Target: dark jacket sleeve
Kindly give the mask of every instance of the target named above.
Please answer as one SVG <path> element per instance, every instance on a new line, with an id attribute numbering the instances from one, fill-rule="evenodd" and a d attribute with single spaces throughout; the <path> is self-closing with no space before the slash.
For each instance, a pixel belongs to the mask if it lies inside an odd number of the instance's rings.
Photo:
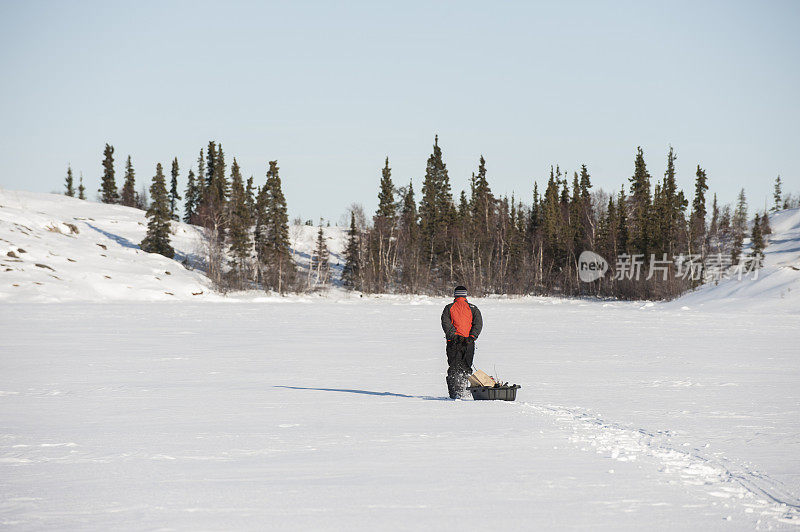
<path id="1" fill-rule="evenodd" d="M 483 327 L 483 322 L 481 313 L 479 309 L 475 306 L 470 304 L 471 309 L 473 318 L 472 321 L 472 326 L 469 335 L 477 339 L 481 332 Z"/>
<path id="2" fill-rule="evenodd" d="M 442 328 L 448 341 L 452 340 L 456 333 L 455 327 L 452 323 L 450 316 L 450 308 L 452 307 L 452 303 L 445 306 L 445 307 L 442 313 L 441 320 Z"/>

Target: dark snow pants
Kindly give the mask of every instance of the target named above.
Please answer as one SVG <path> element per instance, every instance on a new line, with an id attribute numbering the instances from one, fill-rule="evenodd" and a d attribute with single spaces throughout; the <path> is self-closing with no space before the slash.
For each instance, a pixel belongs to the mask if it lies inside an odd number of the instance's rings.
<path id="1" fill-rule="evenodd" d="M 456 336 L 455 338 L 447 343 L 446 349 L 448 364 L 448 369 L 446 381 L 450 398 L 457 398 L 464 394 L 467 383 L 467 375 L 470 374 L 474 356 L 474 342 L 460 336 Z"/>

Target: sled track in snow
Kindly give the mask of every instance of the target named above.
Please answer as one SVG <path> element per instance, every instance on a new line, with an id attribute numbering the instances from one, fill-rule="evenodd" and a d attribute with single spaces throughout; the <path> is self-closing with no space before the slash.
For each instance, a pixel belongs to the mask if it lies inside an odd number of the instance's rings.
<path id="1" fill-rule="evenodd" d="M 700 487 L 706 495 L 742 507 L 745 513 L 774 518 L 780 522 L 800 526 L 800 498 L 779 481 L 725 457 L 711 457 L 704 455 L 702 450 L 684 443 L 680 449 L 669 439 L 676 434 L 671 431 L 651 431 L 626 427 L 619 423 L 607 422 L 597 416 L 575 408 L 527 403 L 520 403 L 523 407 L 552 418 L 556 423 L 571 430 L 570 441 L 585 450 L 592 450 L 621 462 L 635 461 L 641 456 L 654 458 L 659 464 L 659 471 L 677 478 L 683 485 Z"/>

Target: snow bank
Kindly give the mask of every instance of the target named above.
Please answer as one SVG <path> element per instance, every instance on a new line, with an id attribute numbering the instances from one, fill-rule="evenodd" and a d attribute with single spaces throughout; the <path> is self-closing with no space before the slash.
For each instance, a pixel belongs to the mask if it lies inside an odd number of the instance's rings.
<path id="1" fill-rule="evenodd" d="M 86 201 L 60 195 L 0 190 L 0 301 L 37 302 L 90 301 L 217 300 L 223 297 L 215 292 L 202 270 L 204 254 L 203 238 L 199 227 L 173 221 L 171 242 L 176 251 L 175 260 L 141 251 L 139 245 L 146 233 L 147 221 L 144 210 Z M 290 241 L 293 257 L 302 275 L 307 269 L 316 246 L 318 227 L 299 225 L 290 227 Z M 340 285 L 347 231 L 338 227 L 323 227 L 330 254 L 332 285 Z M 277 300 L 258 291 L 225 298 L 229 301 Z"/>
<path id="2" fill-rule="evenodd" d="M 749 311 L 753 310 L 782 313 L 800 313 L 800 207 L 775 213 L 770 216 L 772 234 L 767 237 L 764 266 L 758 273 L 757 280 L 749 276 L 742 279 L 725 279 L 716 284 L 706 284 L 694 291 L 662 306 L 668 308 L 679 308 L 736 311 Z M 745 254 L 749 245 L 749 241 L 745 241 Z"/>
<path id="3" fill-rule="evenodd" d="M 145 236 L 147 220 L 142 210 L 116 205 L 108 205 L 56 195 L 0 190 L 0 301 L 58 302 L 63 301 L 167 300 L 215 297 L 204 274 L 191 268 L 201 262 L 203 254 L 202 238 L 198 228 L 184 223 L 173 223 L 171 241 L 176 250 L 175 260 L 141 251 L 138 245 Z"/>

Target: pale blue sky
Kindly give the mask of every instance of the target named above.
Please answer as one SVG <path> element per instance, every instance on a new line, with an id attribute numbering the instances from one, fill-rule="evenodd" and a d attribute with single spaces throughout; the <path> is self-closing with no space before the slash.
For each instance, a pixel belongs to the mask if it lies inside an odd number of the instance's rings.
<path id="1" fill-rule="evenodd" d="M 791 192 L 800 193 L 800 2 L 451 2 L 341 3 L 327 2 L 37 2 L 1 0 L 0 9 L 0 187 L 40 191 L 60 190 L 68 161 L 83 177 L 93 197 L 98 185 L 103 144 L 115 145 L 120 176 L 125 156 L 132 154 L 139 185 L 153 176 L 155 164 L 179 157 L 183 189 L 187 169 L 210 138 L 222 142 L 230 163 L 235 155 L 246 174 L 263 183 L 268 160 L 278 159 L 291 215 L 336 220 L 354 200 L 374 210 L 382 160 L 388 154 L 396 183 L 421 182 L 434 134 L 438 133 L 455 192 L 465 187 L 481 153 L 486 157 L 491 185 L 498 194 L 515 192 L 529 203 L 533 180 L 545 181 L 550 163 L 572 171 L 587 163 L 596 186 L 616 190 L 632 173 L 636 145 L 642 145 L 652 176 L 662 177 L 668 145 L 676 147 L 679 184 L 691 193 L 696 163 L 707 168 L 711 188 L 727 203 L 745 186 L 753 207 L 761 207 L 778 172 Z"/>

